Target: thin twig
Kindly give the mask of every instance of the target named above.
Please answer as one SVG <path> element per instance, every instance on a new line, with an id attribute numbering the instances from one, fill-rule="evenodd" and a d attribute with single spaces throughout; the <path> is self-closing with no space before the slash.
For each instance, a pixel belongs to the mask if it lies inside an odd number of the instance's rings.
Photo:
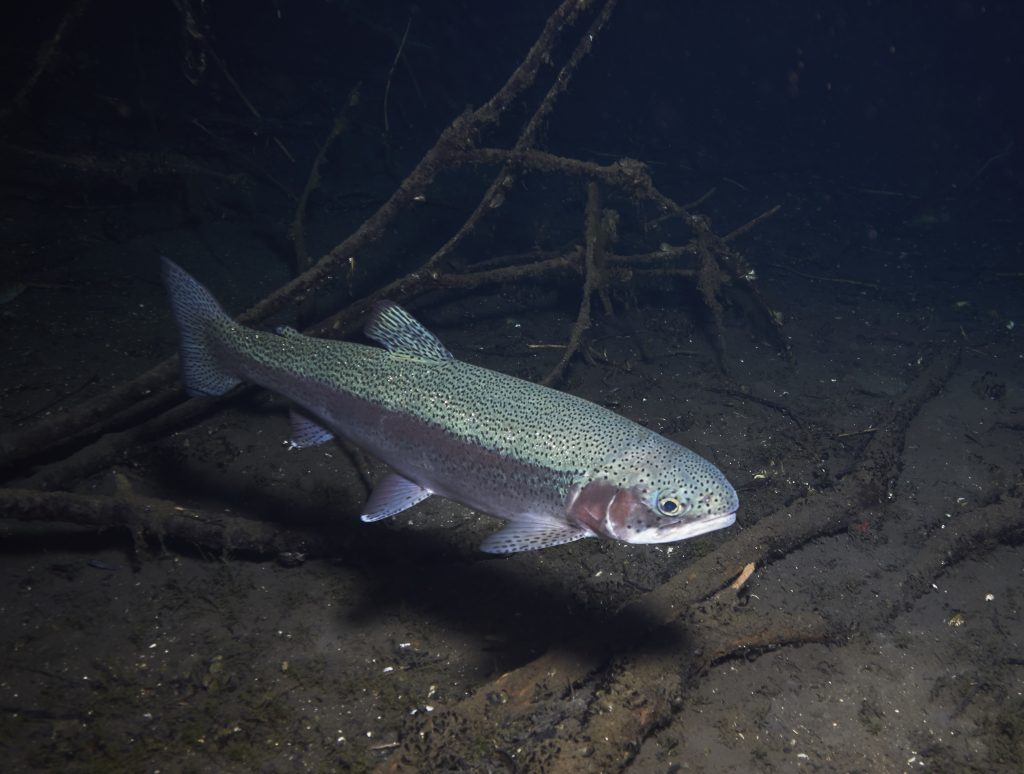
<path id="1" fill-rule="evenodd" d="M 360 84 L 357 83 L 349 93 L 344 106 L 338 114 L 329 133 L 322 144 L 311 166 L 307 181 L 297 203 L 294 218 L 288 232 L 295 247 L 296 255 L 294 274 L 299 275 L 308 269 L 313 262 L 307 252 L 305 241 L 305 221 L 308 202 L 314 190 L 319 186 L 321 169 L 333 144 L 343 133 L 348 128 L 348 113 L 358 104 L 360 96 Z"/>
<path id="2" fill-rule="evenodd" d="M 829 282 L 840 284 L 846 284 L 877 289 L 879 284 L 870 282 L 843 278 L 838 278 L 828 277 L 806 273 L 782 264 L 770 264 L 773 266 L 785 270 L 802 277 L 816 281 Z"/>
<path id="3" fill-rule="evenodd" d="M 36 58 L 36 64 L 31 74 L 12 99 L 10 104 L 0 112 L 0 118 L 5 118 L 23 105 L 28 96 L 35 87 L 43 74 L 50 66 L 53 61 L 59 55 L 62 43 L 74 23 L 83 16 L 90 0 L 77 0 L 62 18 L 53 36 L 41 46 Z"/>
<path id="4" fill-rule="evenodd" d="M 241 88 L 239 84 L 232 75 L 223 61 L 209 43 L 204 37 L 203 41 L 209 54 L 217 65 L 226 81 L 230 84 L 238 96 L 250 112 L 258 121 L 262 122 L 263 117 Z M 276 145 L 290 162 L 295 163 L 295 159 L 280 139 L 276 136 L 270 137 Z"/>
<path id="5" fill-rule="evenodd" d="M 722 237 L 722 241 L 728 243 L 748 232 L 768 218 L 774 215 L 781 209 L 781 205 L 776 205 L 742 225 Z"/>
<path id="6" fill-rule="evenodd" d="M 412 17 L 411 13 L 399 45 L 394 59 L 389 70 L 387 77 L 383 100 L 383 113 L 384 129 L 383 133 L 385 141 L 389 132 L 388 103 L 393 74 L 401 57 L 411 27 Z"/>
<path id="7" fill-rule="evenodd" d="M 583 334 L 590 326 L 590 309 L 592 295 L 603 281 L 598 265 L 604 239 L 601 224 L 601 214 L 598 188 L 596 182 L 591 182 L 587 188 L 586 220 L 585 225 L 586 241 L 584 257 L 584 284 L 577 317 L 570 334 L 569 341 L 559 361 L 540 383 L 550 385 L 561 378 L 570 360 L 579 350 Z"/>

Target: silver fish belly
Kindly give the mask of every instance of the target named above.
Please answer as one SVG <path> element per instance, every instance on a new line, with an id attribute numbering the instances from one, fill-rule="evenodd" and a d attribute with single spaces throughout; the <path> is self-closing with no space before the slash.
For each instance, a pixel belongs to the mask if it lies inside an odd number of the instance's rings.
<path id="1" fill-rule="evenodd" d="M 550 547 L 597 535 L 630 543 L 668 543 L 733 525 L 738 507 L 737 494 L 720 470 L 696 453 L 626 418 L 581 398 L 455 359 L 438 339 L 398 306 L 386 301 L 376 305 L 364 332 L 384 348 L 313 338 L 289 329 L 266 333 L 236 324 L 202 285 L 165 257 L 162 270 L 180 335 L 183 382 L 190 395 L 220 395 L 243 382 L 255 383 L 292 400 L 292 447 L 317 445 L 337 435 L 352 441 L 387 463 L 393 470 L 378 483 L 363 511 L 363 522 L 390 517 L 436 494 L 505 520 L 508 524 L 485 540 L 480 549 L 495 554 Z"/>

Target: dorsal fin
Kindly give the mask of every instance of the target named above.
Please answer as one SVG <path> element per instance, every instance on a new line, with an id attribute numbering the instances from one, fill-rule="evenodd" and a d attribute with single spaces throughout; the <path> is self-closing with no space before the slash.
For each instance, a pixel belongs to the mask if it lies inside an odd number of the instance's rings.
<path id="1" fill-rule="evenodd" d="M 435 335 L 430 332 L 401 307 L 390 301 L 380 301 L 375 304 L 365 327 L 365 334 L 382 345 L 391 353 L 410 355 L 426 360 L 446 360 L 453 359 L 453 355 L 449 352 Z"/>

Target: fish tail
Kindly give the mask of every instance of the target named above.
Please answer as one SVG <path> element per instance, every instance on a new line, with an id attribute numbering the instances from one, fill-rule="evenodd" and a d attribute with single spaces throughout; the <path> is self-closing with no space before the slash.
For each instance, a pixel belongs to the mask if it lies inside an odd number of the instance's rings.
<path id="1" fill-rule="evenodd" d="M 192 396 L 214 396 L 224 394 L 242 381 L 225 366 L 223 356 L 219 355 L 213 345 L 216 330 L 225 325 L 232 325 L 233 321 L 206 288 L 170 259 L 162 257 L 162 276 L 170 297 L 173 315 L 178 325 L 180 334 L 182 373 L 185 390 Z"/>

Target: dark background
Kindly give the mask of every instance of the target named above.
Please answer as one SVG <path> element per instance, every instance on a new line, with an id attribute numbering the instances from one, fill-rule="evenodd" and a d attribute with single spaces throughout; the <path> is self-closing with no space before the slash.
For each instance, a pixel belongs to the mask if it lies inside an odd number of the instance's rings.
<path id="1" fill-rule="evenodd" d="M 755 174 L 799 171 L 856 185 L 925 197 L 982 196 L 990 208 L 1020 196 L 1022 119 L 1021 9 L 1011 2 L 623 2 L 549 122 L 543 146 L 557 153 L 602 160 L 624 155 L 648 161 L 670 192 Z M 553 2 L 477 3 L 212 2 L 190 6 L 204 34 L 263 119 L 255 119 L 209 57 L 201 69 L 178 8 L 172 2 L 136 3 L 95 0 L 67 33 L 57 56 L 24 103 L 0 123 L 4 144 L 59 153 L 113 154 L 127 150 L 172 150 L 231 171 L 225 147 L 248 155 L 295 193 L 301 190 L 310 159 L 353 85 L 361 81 L 363 96 L 342 149 L 331 154 L 337 175 L 388 190 L 462 109 L 480 104 L 500 86 L 534 40 Z M 29 75 L 41 43 L 50 37 L 69 3 L 41 2 L 17 6 L 3 30 L 2 92 L 9 100 Z M 389 98 L 390 133 L 383 137 L 385 83 L 405 28 L 411 21 L 408 38 L 393 76 Z M 250 204 L 263 212 L 275 209 L 258 191 Z M 509 120 L 488 142 L 497 144 L 515 128 Z M 291 164 L 270 139 L 279 138 L 297 159 Z M 80 194 L 70 187 L 48 189 L 56 197 Z"/>

